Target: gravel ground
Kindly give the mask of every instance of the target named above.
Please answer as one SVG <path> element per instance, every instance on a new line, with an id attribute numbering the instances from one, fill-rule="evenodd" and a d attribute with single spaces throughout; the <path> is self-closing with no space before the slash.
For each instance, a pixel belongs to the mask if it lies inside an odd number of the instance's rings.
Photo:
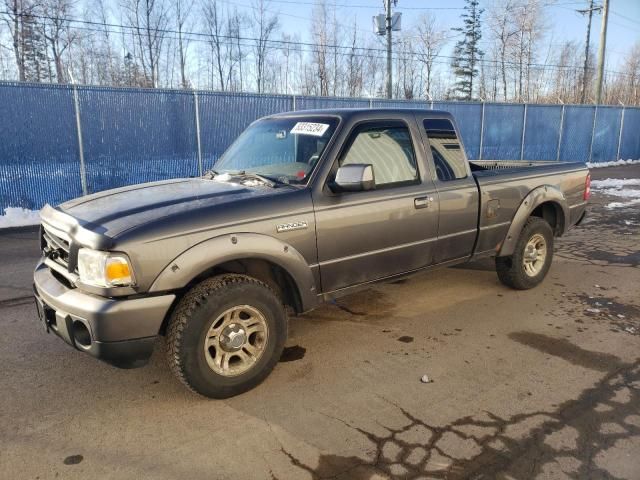
<path id="1" fill-rule="evenodd" d="M 210 401 L 186 391 L 167 371 L 160 347 L 146 369 L 117 370 L 73 350 L 38 326 L 29 293 L 31 271 L 39 251 L 34 230 L 15 230 L 0 234 L 0 357 L 2 381 L 0 392 L 0 477 L 10 479 L 86 478 L 213 479 L 383 478 L 640 479 L 640 333 L 640 206 L 607 210 L 613 200 L 595 191 L 588 220 L 557 242 L 555 259 L 547 280 L 533 291 L 517 292 L 501 286 L 489 261 L 422 274 L 411 279 L 374 287 L 292 319 L 287 349 L 274 373 L 257 389 L 227 401 Z M 593 178 L 640 178 L 640 165 L 593 170 Z M 419 381 L 426 374 L 432 382 Z"/>

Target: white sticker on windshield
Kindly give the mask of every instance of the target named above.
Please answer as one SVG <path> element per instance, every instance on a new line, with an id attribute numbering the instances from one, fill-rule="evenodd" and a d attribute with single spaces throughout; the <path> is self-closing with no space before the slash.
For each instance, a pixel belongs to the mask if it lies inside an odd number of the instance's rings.
<path id="1" fill-rule="evenodd" d="M 329 124 L 320 123 L 304 122 L 298 122 L 292 129 L 290 133 L 293 134 L 310 135 L 319 137 L 323 135 L 330 126 Z"/>

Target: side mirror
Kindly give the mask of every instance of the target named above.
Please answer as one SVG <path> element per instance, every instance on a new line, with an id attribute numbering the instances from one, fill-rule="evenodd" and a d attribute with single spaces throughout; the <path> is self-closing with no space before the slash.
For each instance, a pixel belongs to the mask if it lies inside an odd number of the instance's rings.
<path id="1" fill-rule="evenodd" d="M 334 181 L 330 188 L 335 192 L 348 192 L 365 191 L 375 189 L 375 180 L 373 168 L 372 164 L 347 164 L 339 168 Z"/>

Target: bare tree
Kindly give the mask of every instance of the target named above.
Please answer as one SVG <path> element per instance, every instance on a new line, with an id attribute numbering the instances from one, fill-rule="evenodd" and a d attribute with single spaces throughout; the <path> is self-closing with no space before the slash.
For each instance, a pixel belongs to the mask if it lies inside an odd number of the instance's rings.
<path id="1" fill-rule="evenodd" d="M 336 7 L 332 5 L 332 18 L 330 26 L 330 35 L 332 58 L 332 87 L 331 91 L 333 96 L 337 96 L 339 93 L 340 84 L 342 83 L 341 66 L 342 55 L 341 48 L 341 34 L 336 15 Z"/>
<path id="2" fill-rule="evenodd" d="M 138 49 L 138 54 L 143 70 L 146 86 L 155 87 L 159 86 L 159 64 L 169 21 L 168 9 L 163 0 L 126 0 L 123 5 L 129 25 L 133 30 Z"/>
<path id="3" fill-rule="evenodd" d="M 42 34 L 48 42 L 55 68 L 56 77 L 56 81 L 60 83 L 64 82 L 66 78 L 63 62 L 63 56 L 71 44 L 77 37 L 77 32 L 70 31 L 69 26 L 69 18 L 73 16 L 74 3 L 70 0 L 43 0 L 42 6 L 42 10 L 45 21 L 42 25 Z"/>
<path id="4" fill-rule="evenodd" d="M 364 55 L 358 53 L 358 49 L 357 47 L 360 42 L 358 38 L 357 22 L 355 17 L 351 37 L 351 39 L 346 61 L 347 65 L 347 91 L 349 96 L 354 97 L 360 95 L 363 87 Z"/>
<path id="5" fill-rule="evenodd" d="M 175 10 L 175 19 L 177 27 L 178 36 L 177 41 L 178 41 L 179 63 L 181 84 L 182 88 L 189 88 L 190 84 L 186 73 L 187 65 L 187 60 L 189 41 L 184 35 L 184 31 L 189 25 L 189 16 L 194 3 L 194 0 L 175 0 L 174 6 Z"/>
<path id="6" fill-rule="evenodd" d="M 424 14 L 419 17 L 416 29 L 418 35 L 416 52 L 418 60 L 423 64 L 426 70 L 425 91 L 428 95 L 431 95 L 433 71 L 435 62 L 446 42 L 446 34 L 445 30 L 438 27 L 435 17 L 430 14 Z"/>
<path id="7" fill-rule="evenodd" d="M 531 71 L 531 65 L 537 53 L 538 43 L 544 34 L 545 26 L 540 3 L 539 0 L 523 0 L 517 7 L 517 13 L 515 16 L 515 25 L 517 28 L 517 38 L 513 50 L 513 58 L 517 68 L 517 90 L 519 100 L 528 100 L 530 93 Z"/>
<path id="8" fill-rule="evenodd" d="M 294 38 L 290 35 L 286 34 L 282 34 L 280 51 L 282 55 L 283 61 L 280 65 L 281 73 L 280 91 L 288 93 L 292 91 L 291 83 L 293 58 L 296 52 L 296 48 Z"/>
<path id="9" fill-rule="evenodd" d="M 317 72 L 317 77 L 319 84 L 319 95 L 324 96 L 328 96 L 329 92 L 329 67 L 327 62 L 329 37 L 329 22 L 328 18 L 329 14 L 326 1 L 322 0 L 314 5 L 314 21 L 312 25 L 312 37 L 315 44 L 313 51 L 313 61 L 315 64 Z"/>
<path id="10" fill-rule="evenodd" d="M 91 7 L 92 12 L 85 11 L 85 18 L 93 17 L 97 11 L 98 17 L 101 24 L 100 32 L 98 34 L 101 40 L 98 44 L 97 48 L 92 47 L 92 51 L 97 52 L 103 60 L 100 63 L 98 76 L 103 84 L 113 84 L 118 82 L 119 75 L 118 66 L 114 57 L 114 48 L 112 44 L 111 32 L 108 23 L 108 10 L 104 0 L 94 0 Z"/>
<path id="11" fill-rule="evenodd" d="M 612 97 L 626 105 L 640 105 L 640 41 L 636 41 L 630 48 L 624 59 L 621 71 L 617 79 L 612 84 Z"/>
<path id="12" fill-rule="evenodd" d="M 556 66 L 553 84 L 553 89 L 551 93 L 553 101 L 561 101 L 565 103 L 577 103 L 579 98 L 580 86 L 580 74 L 581 68 L 580 66 L 582 59 L 579 53 L 580 49 L 578 43 L 569 41 L 562 44 L 558 50 L 558 55 L 554 62 Z"/>
<path id="13" fill-rule="evenodd" d="M 496 55 L 500 70 L 500 75 L 502 86 L 502 92 L 503 100 L 507 101 L 508 97 L 507 88 L 507 65 L 509 52 L 513 50 L 518 33 L 518 29 L 514 22 L 514 18 L 516 14 L 517 6 L 514 0 L 507 0 L 503 3 L 497 3 L 489 10 L 489 26 L 492 38 L 496 47 Z"/>
<path id="14" fill-rule="evenodd" d="M 226 91 L 227 67 L 226 63 L 227 57 L 225 50 L 229 43 L 224 32 L 225 21 L 223 11 L 216 0 L 207 0 L 203 5 L 203 10 L 205 27 L 211 52 L 212 70 L 216 71 L 218 83 L 220 90 Z"/>
<path id="15" fill-rule="evenodd" d="M 279 22 L 277 14 L 269 14 L 269 3 L 265 0 L 256 0 L 253 5 L 253 20 L 252 24 L 253 30 L 255 72 L 257 92 L 262 93 L 264 88 L 264 84 L 267 59 L 270 52 L 273 48 L 270 44 L 271 37 L 275 34 L 279 26 Z"/>
<path id="16" fill-rule="evenodd" d="M 412 31 L 409 31 L 396 37 L 396 50 L 397 54 L 396 63 L 396 81 L 395 96 L 400 98 L 411 99 L 415 98 L 418 81 L 419 63 L 413 47 L 414 40 Z"/>
<path id="17" fill-rule="evenodd" d="M 237 9 L 234 9 L 233 13 L 230 14 L 228 19 L 229 37 L 231 44 L 230 52 L 237 66 L 237 71 L 234 80 L 234 90 L 243 91 L 245 85 L 244 80 L 244 61 L 249 54 L 243 43 L 243 32 L 248 24 L 249 19 L 245 14 L 239 13 Z"/>

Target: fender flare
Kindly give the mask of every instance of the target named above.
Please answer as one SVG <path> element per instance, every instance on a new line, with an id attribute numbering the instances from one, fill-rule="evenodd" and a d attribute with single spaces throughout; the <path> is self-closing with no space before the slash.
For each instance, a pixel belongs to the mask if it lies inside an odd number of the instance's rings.
<path id="1" fill-rule="evenodd" d="M 560 227 L 558 231 L 558 235 L 562 235 L 566 230 L 566 222 L 570 218 L 570 214 L 566 199 L 561 190 L 554 186 L 550 185 L 542 185 L 532 190 L 523 200 L 517 210 L 513 218 L 509 229 L 503 241 L 497 256 L 509 256 L 513 254 L 515 249 L 515 245 L 522 230 L 527 220 L 535 209 L 540 205 L 547 202 L 551 202 L 560 207 L 559 213 L 563 217 L 557 219 L 560 223 Z"/>
<path id="2" fill-rule="evenodd" d="M 293 247 L 279 240 L 267 235 L 251 233 L 237 233 L 211 238 L 193 246 L 181 254 L 169 263 L 154 280 L 149 290 L 150 293 L 173 290 L 186 287 L 194 278 L 212 268 L 229 261 L 247 259 L 261 259 L 277 265 L 285 270 L 291 277 L 297 286 L 304 312 L 317 304 L 317 290 L 313 274 L 310 267 L 302 255 Z"/>

